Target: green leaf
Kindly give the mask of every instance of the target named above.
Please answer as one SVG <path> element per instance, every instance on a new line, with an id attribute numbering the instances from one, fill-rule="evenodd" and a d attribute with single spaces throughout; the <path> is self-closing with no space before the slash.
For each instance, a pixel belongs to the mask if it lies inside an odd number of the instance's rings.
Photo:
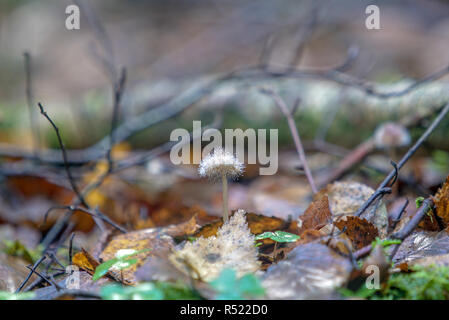
<path id="1" fill-rule="evenodd" d="M 424 200 L 424 197 L 417 197 L 415 200 L 416 208 L 419 208 L 422 204 Z"/>
<path id="2" fill-rule="evenodd" d="M 108 273 L 111 268 L 115 268 L 121 270 L 128 268 L 133 265 L 139 261 L 136 259 L 129 259 L 137 254 L 150 250 L 148 249 L 144 249 L 137 251 L 129 248 L 130 253 L 126 254 L 120 254 L 120 250 L 116 254 L 116 258 L 106 261 L 102 264 L 98 265 L 92 278 L 93 281 L 96 281 Z"/>
<path id="3" fill-rule="evenodd" d="M 401 244 L 402 241 L 398 239 L 388 239 L 382 240 L 378 237 L 376 237 L 376 238 L 372 243 L 372 248 L 374 248 L 378 245 L 382 246 L 383 247 L 387 247 L 391 245 L 397 244 Z"/>
<path id="4" fill-rule="evenodd" d="M 110 268 L 121 259 L 115 258 L 110 260 L 109 260 L 101 264 L 96 267 L 95 272 L 92 278 L 93 281 L 96 281 L 108 273 Z"/>
<path id="5" fill-rule="evenodd" d="M 255 237 L 256 240 L 269 239 L 270 239 L 277 242 L 294 242 L 301 238 L 300 237 L 300 236 L 290 233 L 282 231 L 277 231 L 273 232 L 267 232 L 260 234 Z"/>

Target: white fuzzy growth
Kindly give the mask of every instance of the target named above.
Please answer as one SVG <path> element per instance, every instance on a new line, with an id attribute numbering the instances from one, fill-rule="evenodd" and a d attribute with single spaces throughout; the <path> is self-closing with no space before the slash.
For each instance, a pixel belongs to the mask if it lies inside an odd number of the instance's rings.
<path id="1" fill-rule="evenodd" d="M 378 148 L 386 148 L 401 147 L 409 145 L 411 141 L 411 137 L 406 128 L 402 125 L 392 122 L 388 122 L 383 124 L 377 128 L 374 135 L 374 139 L 375 143 Z"/>
<path id="2" fill-rule="evenodd" d="M 221 271 L 227 268 L 231 268 L 235 270 L 238 276 L 242 276 L 247 273 L 252 273 L 257 271 L 260 267 L 260 263 L 258 260 L 258 252 L 255 243 L 254 235 L 250 231 L 247 224 L 244 210 L 238 210 L 218 231 L 217 236 L 212 236 L 208 238 L 201 237 L 196 241 L 192 243 L 188 242 L 182 249 L 176 251 L 170 256 L 170 260 L 182 271 L 193 276 L 207 282 L 217 278 Z"/>
<path id="3" fill-rule="evenodd" d="M 210 154 L 202 160 L 199 166 L 198 171 L 201 177 L 207 177 L 211 179 L 220 179 L 224 175 L 225 177 L 234 179 L 243 173 L 244 165 L 232 154 L 226 151 L 221 148 L 215 148 L 213 153 Z"/>

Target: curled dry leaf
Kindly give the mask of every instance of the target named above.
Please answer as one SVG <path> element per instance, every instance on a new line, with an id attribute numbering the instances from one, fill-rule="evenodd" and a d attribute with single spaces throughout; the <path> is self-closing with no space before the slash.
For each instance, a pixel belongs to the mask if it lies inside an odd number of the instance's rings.
<path id="1" fill-rule="evenodd" d="M 326 188 L 329 198 L 329 206 L 334 217 L 339 217 L 347 215 L 353 215 L 357 210 L 374 193 L 373 189 L 357 182 L 347 181 L 349 182 L 336 182 L 327 186 Z M 388 229 L 388 215 L 386 207 L 382 201 L 375 201 L 360 217 L 364 218 L 375 225 L 379 233 L 379 237 L 382 238 L 386 237 Z"/>
<path id="2" fill-rule="evenodd" d="M 376 227 L 370 222 L 365 219 L 354 216 L 346 216 L 335 222 L 335 226 L 346 234 L 351 241 L 356 251 L 372 243 L 378 235 L 378 231 Z"/>
<path id="3" fill-rule="evenodd" d="M 448 175 L 444 184 L 438 191 L 433 198 L 435 204 L 435 208 L 436 214 L 441 220 L 445 228 L 449 225 L 449 177 Z"/>
<path id="4" fill-rule="evenodd" d="M 449 235 L 446 229 L 440 232 L 422 231 L 415 230 L 403 241 L 393 259 L 394 264 L 399 264 L 405 262 L 409 263 L 415 260 L 428 257 L 449 254 Z"/>
<path id="5" fill-rule="evenodd" d="M 316 243 L 309 243 L 307 244 L 298 246 L 289 253 L 286 259 L 268 268 L 262 279 L 262 284 L 266 291 L 266 297 L 269 299 L 323 299 L 336 298 L 335 288 L 340 286 L 347 281 L 352 269 L 351 264 L 348 259 L 339 255 L 325 245 Z"/>
<path id="6" fill-rule="evenodd" d="M 92 275 L 95 271 L 96 267 L 100 264 L 95 258 L 84 249 L 82 249 L 82 251 L 75 254 L 72 258 L 72 263 Z"/>
<path id="7" fill-rule="evenodd" d="M 320 197 L 311 203 L 305 212 L 298 218 L 297 222 L 300 234 L 307 230 L 318 230 L 330 222 L 332 218 L 332 214 L 329 207 L 329 201 L 328 196 L 325 194 Z"/>

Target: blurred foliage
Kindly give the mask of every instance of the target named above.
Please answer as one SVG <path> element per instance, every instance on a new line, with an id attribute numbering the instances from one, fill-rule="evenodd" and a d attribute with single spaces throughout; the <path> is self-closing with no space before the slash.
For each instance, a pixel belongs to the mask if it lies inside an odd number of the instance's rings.
<path id="1" fill-rule="evenodd" d="M 448 174 L 446 173 L 449 172 L 449 153 L 442 150 L 436 150 L 432 152 L 432 165 L 435 169 L 436 170 L 444 174 Z"/>
<path id="2" fill-rule="evenodd" d="M 133 287 L 124 286 L 116 284 L 104 286 L 101 290 L 100 294 L 102 299 L 109 300 L 197 300 L 202 298 L 200 296 L 186 285 L 181 283 L 157 282 L 150 282 L 148 283 L 143 283 Z"/>
<path id="3" fill-rule="evenodd" d="M 18 240 L 13 241 L 5 240 L 3 242 L 4 248 L 3 250 L 6 254 L 22 258 L 28 262 L 32 264 L 34 264 L 40 257 L 42 253 L 43 248 L 40 244 L 36 249 L 32 250 L 28 248 Z"/>
<path id="4" fill-rule="evenodd" d="M 19 293 L 12 293 L 4 291 L 0 291 L 0 300 L 21 300 L 32 299 L 35 295 L 35 293 L 33 292 Z"/>
<path id="5" fill-rule="evenodd" d="M 221 272 L 219 277 L 210 283 L 212 287 L 216 292 L 216 299 L 221 300 L 240 300 L 260 297 L 264 295 L 265 291 L 260 282 L 258 278 L 253 274 L 247 274 L 240 278 L 237 278 L 235 270 L 230 269 L 226 269 Z"/>
<path id="6" fill-rule="evenodd" d="M 381 299 L 388 300 L 396 300 L 400 299 L 411 300 L 440 300 L 449 298 L 449 267 L 445 266 L 433 266 L 429 267 L 413 266 L 410 273 L 399 273 L 391 275 L 387 283 L 380 289 L 368 289 L 365 285 L 355 292 L 347 289 L 340 290 L 342 294 L 347 297 L 356 297 L 373 300 L 377 300 Z"/>

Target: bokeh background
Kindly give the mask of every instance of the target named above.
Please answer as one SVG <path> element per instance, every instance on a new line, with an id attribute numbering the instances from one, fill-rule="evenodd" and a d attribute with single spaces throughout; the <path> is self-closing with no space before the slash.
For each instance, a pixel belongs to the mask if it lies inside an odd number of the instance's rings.
<path id="1" fill-rule="evenodd" d="M 314 1 L 282 0 L 278 1 L 216 0 L 153 1 L 133 0 L 96 0 L 87 3 L 105 28 L 110 40 L 116 65 L 126 67 L 128 72 L 127 92 L 122 109 L 122 117 L 144 111 L 169 97 L 163 92 L 171 83 L 232 70 L 257 63 L 265 43 L 274 37 L 276 41 L 270 61 L 271 65 L 282 65 L 291 60 L 293 50 L 316 9 L 316 25 L 304 49 L 303 55 L 297 66 L 325 68 L 337 65 L 345 58 L 349 46 L 356 44 L 360 49 L 359 57 L 349 73 L 375 81 L 393 81 L 404 77 L 419 78 L 447 66 L 449 46 L 449 3 L 445 1 L 426 0 L 392 1 L 375 1 L 381 12 L 381 30 L 366 30 L 365 25 L 365 8 L 373 1 Z M 48 0 L 33 1 L 21 0 L 1 0 L 0 5 L 0 127 L 8 126 L 8 139 L 20 140 L 23 146 L 31 145 L 24 133 L 29 124 L 26 108 L 23 52 L 28 51 L 32 57 L 32 74 L 35 100 L 43 102 L 55 118 L 66 120 L 65 131 L 70 137 L 68 144 L 72 147 L 87 146 L 104 136 L 106 128 L 102 125 L 108 118 L 111 107 L 110 81 L 97 58 L 102 49 L 86 19 L 81 13 L 81 29 L 69 31 L 65 27 L 65 9 L 72 1 Z M 81 133 L 80 123 L 87 123 L 91 129 L 88 135 Z M 169 130 L 157 137 L 168 139 Z M 50 139 L 50 145 L 57 147 L 56 143 Z M 145 143 L 138 143 L 139 147 L 146 147 Z M 38 119 L 44 127 L 44 119 Z"/>

